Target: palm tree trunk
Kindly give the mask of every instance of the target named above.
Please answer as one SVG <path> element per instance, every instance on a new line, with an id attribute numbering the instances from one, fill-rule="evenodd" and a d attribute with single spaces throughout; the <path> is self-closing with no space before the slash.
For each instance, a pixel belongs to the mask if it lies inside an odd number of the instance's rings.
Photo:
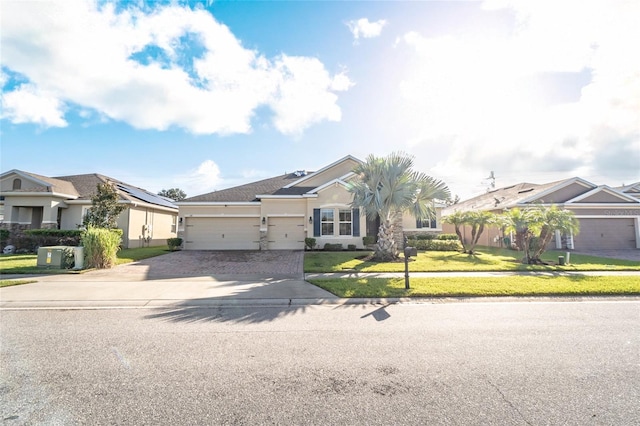
<path id="1" fill-rule="evenodd" d="M 378 237 L 378 241 L 376 246 L 375 259 L 379 261 L 386 261 L 398 259 L 398 247 L 395 239 L 393 223 L 389 220 L 382 220 L 379 228 Z"/>

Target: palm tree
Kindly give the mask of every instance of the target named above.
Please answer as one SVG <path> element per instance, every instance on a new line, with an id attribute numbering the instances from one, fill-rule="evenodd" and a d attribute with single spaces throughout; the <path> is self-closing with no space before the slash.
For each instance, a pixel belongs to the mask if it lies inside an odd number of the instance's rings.
<path id="1" fill-rule="evenodd" d="M 456 234 L 462 246 L 463 253 L 467 253 L 467 247 L 460 227 L 466 225 L 467 221 L 466 217 L 466 213 L 461 211 L 457 211 L 442 218 L 443 222 L 453 225 Z"/>
<path id="2" fill-rule="evenodd" d="M 395 260 L 399 257 L 397 243 L 394 237 L 397 226 L 403 212 L 408 211 L 418 220 L 430 219 L 436 216 L 433 206 L 434 200 L 444 200 L 450 197 L 450 191 L 444 183 L 425 174 L 413 170 L 413 158 L 403 153 L 393 153 L 383 158 L 371 155 L 353 170 L 357 177 L 349 183 L 348 189 L 353 195 L 352 207 L 357 208 L 371 219 L 380 218 L 380 226 L 378 230 L 378 242 L 376 248 L 375 259 L 381 261 Z"/>
<path id="3" fill-rule="evenodd" d="M 542 263 L 541 256 L 545 251 L 547 246 L 551 241 L 556 231 L 558 231 L 562 234 L 577 234 L 579 231 L 579 223 L 572 211 L 559 209 L 554 205 L 547 208 L 542 206 L 532 207 L 532 212 L 534 216 L 540 224 L 540 231 L 539 236 L 535 241 L 532 248 L 532 253 L 530 263 Z"/>
<path id="4" fill-rule="evenodd" d="M 529 263 L 530 257 L 530 241 L 534 235 L 531 226 L 534 222 L 531 217 L 531 211 L 526 209 L 522 210 L 518 208 L 514 208 L 504 212 L 504 213 L 499 216 L 498 221 L 506 231 L 511 231 L 515 232 L 515 241 L 516 247 L 525 253 L 521 263 Z"/>
<path id="5" fill-rule="evenodd" d="M 484 230 L 487 225 L 494 223 L 495 219 L 495 215 L 493 213 L 485 211 L 470 211 L 466 213 L 466 224 L 471 225 L 471 242 L 467 250 L 467 254 L 473 254 L 480 237 Z"/>

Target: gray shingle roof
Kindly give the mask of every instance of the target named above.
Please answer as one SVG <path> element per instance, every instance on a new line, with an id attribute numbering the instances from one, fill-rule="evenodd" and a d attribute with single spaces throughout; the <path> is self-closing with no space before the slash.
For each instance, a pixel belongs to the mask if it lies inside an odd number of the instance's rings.
<path id="1" fill-rule="evenodd" d="M 483 211 L 498 210 L 515 207 L 522 201 L 541 193 L 565 181 L 557 181 L 545 184 L 521 183 L 490 191 L 486 193 L 453 205 L 448 207 L 443 211 L 443 215 L 447 215 L 457 211 L 463 211 L 478 210 Z"/>
<path id="2" fill-rule="evenodd" d="M 259 201 L 256 195 L 301 195 L 313 188 L 305 187 L 282 188 L 285 186 L 294 182 L 300 178 L 300 176 L 290 173 L 226 189 L 187 198 L 181 202 L 254 202 Z"/>

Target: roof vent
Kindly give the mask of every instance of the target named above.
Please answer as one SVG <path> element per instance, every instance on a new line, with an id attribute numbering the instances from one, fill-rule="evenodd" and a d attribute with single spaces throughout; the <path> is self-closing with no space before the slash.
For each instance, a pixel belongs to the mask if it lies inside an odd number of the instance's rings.
<path id="1" fill-rule="evenodd" d="M 294 172 L 294 175 L 298 177 L 302 177 L 307 175 L 307 174 L 306 170 L 298 170 Z"/>

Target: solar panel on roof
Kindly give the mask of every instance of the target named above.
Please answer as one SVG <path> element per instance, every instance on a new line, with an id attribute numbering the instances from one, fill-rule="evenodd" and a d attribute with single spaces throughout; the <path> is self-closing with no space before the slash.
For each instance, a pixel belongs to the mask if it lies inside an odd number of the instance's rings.
<path id="1" fill-rule="evenodd" d="M 162 198 L 162 197 L 147 192 L 140 189 L 131 187 L 121 184 L 117 184 L 117 188 L 129 194 L 133 197 L 146 202 L 153 204 L 171 208 L 176 208 L 176 206 L 171 202 Z"/>

